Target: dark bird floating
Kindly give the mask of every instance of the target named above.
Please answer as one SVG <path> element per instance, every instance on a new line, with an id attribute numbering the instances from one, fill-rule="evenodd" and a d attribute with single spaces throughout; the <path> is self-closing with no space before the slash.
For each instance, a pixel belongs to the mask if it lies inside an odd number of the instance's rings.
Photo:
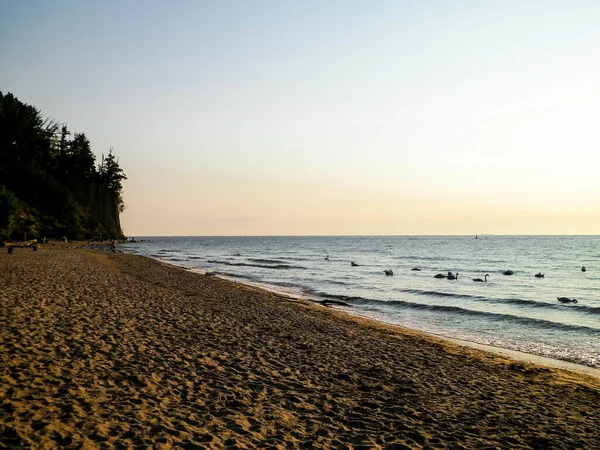
<path id="1" fill-rule="evenodd" d="M 574 297 L 573 299 L 566 297 L 557 297 L 558 301 L 559 301 L 563 303 L 577 303 L 577 301 Z"/>
<path id="2" fill-rule="evenodd" d="M 511 270 L 506 270 L 502 272 L 504 276 L 505 275 L 512 275 L 515 273 Z"/>
<path id="3" fill-rule="evenodd" d="M 544 278 L 544 275 L 546 274 L 542 274 L 541 272 L 536 274 L 535 273 L 535 277 L 540 278 Z"/>
<path id="4" fill-rule="evenodd" d="M 487 278 L 489 277 L 489 274 L 485 274 L 484 279 L 478 278 L 473 279 L 474 282 L 487 282 Z"/>
<path id="5" fill-rule="evenodd" d="M 411 269 L 413 271 L 421 271 L 421 269 L 416 267 Z"/>
<path id="6" fill-rule="evenodd" d="M 351 264 L 351 266 L 358 266 L 358 264 L 356 262 L 352 261 Z"/>
<path id="7" fill-rule="evenodd" d="M 586 272 L 586 267 L 584 266 L 582 266 L 581 270 L 582 272 Z"/>
<path id="8" fill-rule="evenodd" d="M 393 276 L 393 270 L 389 269 L 388 270 L 384 270 L 385 275 L 388 276 Z"/>
<path id="9" fill-rule="evenodd" d="M 433 277 L 436 278 L 440 279 L 444 278 L 447 278 L 447 275 L 441 274 L 437 274 Z"/>
<path id="10" fill-rule="evenodd" d="M 458 278 L 458 271 L 456 274 L 452 274 L 452 272 L 448 272 L 448 274 L 447 278 L 450 280 L 457 280 Z"/>

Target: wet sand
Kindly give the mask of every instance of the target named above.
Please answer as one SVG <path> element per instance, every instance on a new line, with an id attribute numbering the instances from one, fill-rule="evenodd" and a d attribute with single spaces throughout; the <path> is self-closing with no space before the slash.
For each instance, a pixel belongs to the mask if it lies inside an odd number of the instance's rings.
<path id="1" fill-rule="evenodd" d="M 142 257 L 44 245 L 37 252 L 17 247 L 12 255 L 0 251 L 0 447 L 17 448 L 343 448 L 359 449 L 376 448 L 600 448 L 600 380 L 586 375 L 529 364 L 418 333 L 357 318 L 315 304 L 206 275 L 200 275 Z"/>

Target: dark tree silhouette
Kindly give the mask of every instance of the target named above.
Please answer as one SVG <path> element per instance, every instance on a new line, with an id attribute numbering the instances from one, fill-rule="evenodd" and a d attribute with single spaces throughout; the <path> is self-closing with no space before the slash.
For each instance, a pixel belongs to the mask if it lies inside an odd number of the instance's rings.
<path id="1" fill-rule="evenodd" d="M 94 166 L 96 159 L 92 151 L 90 141 L 84 133 L 69 131 L 66 124 L 60 124 L 46 118 L 34 107 L 20 102 L 13 94 L 0 92 L 0 187 L 2 194 L 2 215 L 8 211 L 6 205 L 10 204 L 11 217 L 26 217 L 31 224 L 27 228 L 44 235 L 65 235 L 77 238 L 90 237 L 101 232 L 106 236 L 117 237 L 122 235 L 118 214 L 124 207 L 122 196 L 122 182 L 126 177 L 111 149 L 107 158 L 103 157 L 99 167 Z M 0 216 L 0 236 L 6 237 L 18 234 L 17 227 L 4 216 Z M 18 211 L 11 210 L 15 204 Z"/>
<path id="2" fill-rule="evenodd" d="M 123 212 L 125 208 L 125 205 L 121 195 L 123 187 L 121 182 L 127 178 L 120 166 L 118 160 L 113 153 L 113 148 L 111 147 L 107 156 L 105 157 L 102 153 L 102 159 L 99 168 L 99 172 L 102 185 L 111 191 L 116 197 L 117 203 L 119 208 L 119 212 Z"/>

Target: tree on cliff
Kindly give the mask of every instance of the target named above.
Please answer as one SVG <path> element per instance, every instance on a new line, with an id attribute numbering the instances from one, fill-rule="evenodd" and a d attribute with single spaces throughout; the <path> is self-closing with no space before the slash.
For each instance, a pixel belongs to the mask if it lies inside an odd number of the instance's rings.
<path id="1" fill-rule="evenodd" d="M 65 235 L 81 239 L 101 233 L 105 236 L 122 237 L 118 215 L 123 210 L 122 181 L 126 178 L 111 150 L 108 157 L 103 159 L 100 170 L 95 167 L 96 159 L 91 149 L 90 141 L 84 133 L 71 133 L 65 124 L 61 125 L 44 117 L 39 110 L 18 100 L 13 94 L 0 92 L 0 238 L 20 237 L 21 227 L 16 226 L 16 221 L 21 222 L 27 218 L 28 229 L 35 230 L 33 237 Z"/>
<path id="2" fill-rule="evenodd" d="M 127 179 L 127 178 L 120 166 L 117 159 L 113 154 L 113 148 L 111 147 L 107 156 L 102 155 L 101 163 L 98 168 L 102 185 L 114 194 L 119 208 L 119 212 L 123 212 L 126 207 L 122 198 L 122 181 Z"/>
<path id="3" fill-rule="evenodd" d="M 67 140 L 65 135 L 70 135 L 65 125 L 63 127 L 59 143 L 59 149 L 57 158 L 59 173 L 64 180 L 75 178 L 90 178 L 96 173 L 95 164 L 95 157 L 91 150 L 90 142 L 84 133 L 75 133 L 72 140 Z"/>

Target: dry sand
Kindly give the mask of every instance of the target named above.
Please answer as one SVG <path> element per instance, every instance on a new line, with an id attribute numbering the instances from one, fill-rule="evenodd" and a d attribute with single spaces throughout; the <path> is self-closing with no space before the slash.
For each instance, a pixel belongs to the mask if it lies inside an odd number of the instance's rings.
<path id="1" fill-rule="evenodd" d="M 209 276 L 200 275 L 141 257 L 87 250 L 43 246 L 38 252 L 17 248 L 12 255 L 0 252 L 0 447 L 20 448 L 361 448 L 600 448 L 600 379 L 519 362 L 416 333 L 347 316 L 324 307 Z"/>

